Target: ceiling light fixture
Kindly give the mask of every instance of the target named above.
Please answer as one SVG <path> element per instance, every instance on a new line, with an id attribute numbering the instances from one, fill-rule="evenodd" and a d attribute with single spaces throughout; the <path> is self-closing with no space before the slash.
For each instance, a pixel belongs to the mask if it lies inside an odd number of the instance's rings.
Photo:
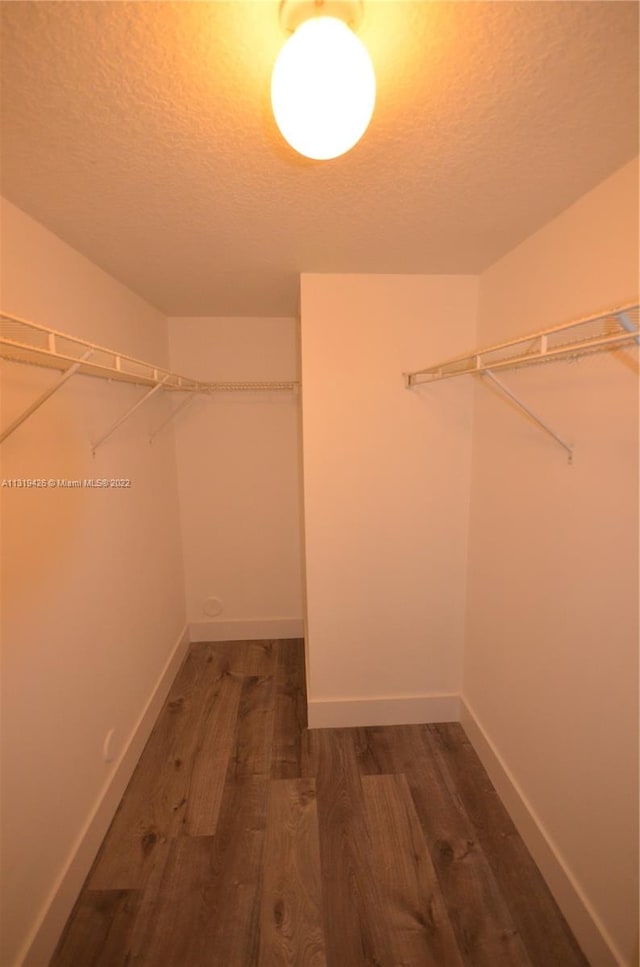
<path id="1" fill-rule="evenodd" d="M 339 156 L 350 150 L 360 139 L 369 125 L 375 104 L 376 86 L 374 70 L 367 50 L 351 28 L 359 24 L 362 14 L 362 0 L 282 0 L 280 7 L 280 22 L 292 35 L 281 49 L 273 71 L 271 86 L 271 99 L 276 123 L 287 142 L 300 154 L 315 160 L 328 160 Z"/>

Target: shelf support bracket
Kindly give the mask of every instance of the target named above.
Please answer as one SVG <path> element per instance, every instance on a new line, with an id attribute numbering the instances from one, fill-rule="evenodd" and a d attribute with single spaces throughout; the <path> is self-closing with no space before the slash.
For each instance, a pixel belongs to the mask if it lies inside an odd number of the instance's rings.
<path id="1" fill-rule="evenodd" d="M 65 370 L 61 377 L 46 390 L 28 407 L 0 433 L 0 444 L 6 439 L 24 422 L 34 413 L 73 376 L 77 373 L 83 362 L 93 355 L 93 349 L 89 349 L 83 354 L 78 361 Z"/>
<path id="2" fill-rule="evenodd" d="M 573 448 L 557 434 L 536 414 L 497 378 L 491 370 L 487 369 L 483 371 L 482 375 L 489 378 L 498 388 L 506 396 L 544 431 L 555 440 L 558 444 L 564 448 L 568 455 L 569 464 L 573 463 Z"/>
<path id="3" fill-rule="evenodd" d="M 169 374 L 155 385 L 142 397 L 133 404 L 93 445 L 92 450 L 94 455 L 99 447 L 140 407 L 157 392 L 162 388 L 165 382 L 169 379 Z"/>
<path id="4" fill-rule="evenodd" d="M 196 394 L 190 391 L 189 394 L 172 412 L 168 418 L 164 421 L 150 434 L 149 443 L 152 443 L 155 438 L 176 418 L 178 414 L 188 408 L 193 403 Z"/>

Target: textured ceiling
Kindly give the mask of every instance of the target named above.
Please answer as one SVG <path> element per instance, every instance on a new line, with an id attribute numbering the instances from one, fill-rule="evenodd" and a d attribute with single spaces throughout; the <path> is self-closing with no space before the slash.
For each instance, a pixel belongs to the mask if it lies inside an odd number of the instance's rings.
<path id="1" fill-rule="evenodd" d="M 304 161 L 282 142 L 270 113 L 269 76 L 282 39 L 276 3 L 265 0 L 221 2 L 95 2 L 2 2 L 2 192 L 12 201 L 167 314 L 280 315 L 296 312 L 298 272 L 475 273 L 487 266 L 638 152 L 638 5 L 625 2 L 411 2 L 368 0 L 359 33 L 371 53 L 378 79 L 378 102 L 370 130 L 350 155 L 325 163 Z"/>

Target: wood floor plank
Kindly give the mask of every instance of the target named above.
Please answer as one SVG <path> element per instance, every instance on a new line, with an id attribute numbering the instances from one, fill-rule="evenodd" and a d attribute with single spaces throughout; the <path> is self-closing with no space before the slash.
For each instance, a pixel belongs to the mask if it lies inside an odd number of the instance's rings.
<path id="1" fill-rule="evenodd" d="M 302 732 L 306 727 L 306 686 L 304 670 L 304 642 L 300 639 L 281 640 L 277 644 L 276 671 L 276 700 L 273 733 L 272 778 L 301 778 L 300 742 Z"/>
<path id="2" fill-rule="evenodd" d="M 183 833 L 192 836 L 205 836 L 215 834 L 230 758 L 235 742 L 240 698 L 244 679 L 225 670 L 222 674 L 213 693 L 205 699 L 196 728 L 196 741 L 191 760 L 191 767 L 188 787 L 185 796 L 183 823 Z"/>
<path id="3" fill-rule="evenodd" d="M 259 967 L 326 967 L 322 904 L 321 876 L 315 782 L 309 779 L 283 779 L 270 782 L 264 855 L 264 876 L 261 910 Z"/>
<path id="4" fill-rule="evenodd" d="M 380 889 L 393 943 L 394 964 L 427 967 L 464 967 L 441 894 L 436 874 L 429 856 L 405 775 L 365 776 L 363 783 L 366 816 L 372 847 L 372 868 Z"/>
<path id="5" fill-rule="evenodd" d="M 250 676 L 244 679 L 239 705 L 236 736 L 228 773 L 229 779 L 257 776 L 269 777 L 271 769 L 275 697 L 274 699 L 275 677 Z"/>
<path id="6" fill-rule="evenodd" d="M 500 799 L 475 751 L 458 722 L 422 727 L 428 747 L 441 765 L 444 779 L 455 790 L 474 828 L 476 837 L 497 881 L 501 884 L 503 895 L 513 921 L 526 946 L 531 963 L 537 967 L 587 967 L 587 962 L 543 878 Z"/>
<path id="7" fill-rule="evenodd" d="M 348 730 L 321 730 L 305 732 L 302 764 L 306 775 L 315 775 L 317 796 L 324 909 L 324 923 L 327 960 L 330 965 L 348 965 L 354 967 L 395 964 L 393 941 L 390 935 L 382 896 L 371 864 L 372 846 L 366 821 L 362 786 L 355 754 Z"/>
<path id="8" fill-rule="evenodd" d="M 166 865 L 153 890 L 147 892 L 139 913 L 128 963 L 140 967 L 204 967 L 228 965 L 235 967 L 254 967 L 258 956 L 262 857 L 267 801 L 267 780 L 252 778 L 227 783 L 216 836 L 175 838 L 172 842 Z"/>
<path id="9" fill-rule="evenodd" d="M 114 890 L 110 891 L 86 891 L 82 893 L 50 963 L 50 967 L 110 967 L 117 964 L 124 964 L 141 896 L 139 891 Z"/>
<path id="10" fill-rule="evenodd" d="M 183 816 L 197 734 L 195 727 L 201 716 L 203 703 L 212 699 L 220 679 L 220 669 L 207 650 L 197 647 L 191 649 L 173 685 L 111 825 L 89 878 L 89 889 L 134 889 L 143 887 L 169 839 L 180 827 Z"/>
<path id="11" fill-rule="evenodd" d="M 509 909 L 478 841 L 473 827 L 460 802 L 448 789 L 433 756 L 426 748 L 420 726 L 399 726 L 359 730 L 357 746 L 361 767 L 374 768 L 380 773 L 405 774 L 459 949 L 465 963 L 477 967 L 531 967 L 528 955 L 511 917 Z"/>
<path id="12" fill-rule="evenodd" d="M 225 671 L 245 677 L 272 677 L 275 672 L 276 658 L 278 647 L 278 642 L 274 640 L 262 641 L 236 641 L 207 643 L 204 647 L 219 661 L 223 663 L 222 667 Z"/>

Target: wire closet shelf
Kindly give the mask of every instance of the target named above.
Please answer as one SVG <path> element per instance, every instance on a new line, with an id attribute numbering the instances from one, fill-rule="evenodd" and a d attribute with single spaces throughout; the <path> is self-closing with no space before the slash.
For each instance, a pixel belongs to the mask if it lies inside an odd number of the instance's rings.
<path id="1" fill-rule="evenodd" d="M 161 390 L 186 394 L 180 405 L 175 408 L 167 420 L 149 436 L 149 443 L 198 395 L 211 395 L 218 392 L 267 391 L 293 390 L 299 384 L 295 381 L 202 381 L 183 376 L 130 356 L 12 315 L 0 314 L 0 358 L 15 362 L 43 367 L 60 371 L 61 376 L 6 427 L 0 431 L 0 444 L 10 436 L 48 400 L 74 376 L 78 374 L 133 384 L 146 388 L 145 394 L 127 409 L 92 446 L 93 454 L 148 400 Z"/>
<path id="2" fill-rule="evenodd" d="M 12 315 L 0 314 L 0 357 L 12 361 L 65 371 L 71 366 L 78 366 L 73 372 L 115 381 L 122 381 L 149 387 L 161 386 L 162 390 L 204 394 L 222 391 L 234 391 L 293 390 L 299 384 L 295 381 L 204 381 L 186 377 L 130 356 Z"/>
<path id="3" fill-rule="evenodd" d="M 552 328 L 540 331 L 422 369 L 404 374 L 405 384 L 409 389 L 429 383 L 464 375 L 479 375 L 485 377 L 529 419 L 565 450 L 572 464 L 574 447 L 495 375 L 495 370 L 511 370 L 563 360 L 570 361 L 596 353 L 632 347 L 640 344 L 640 306 L 636 303 L 621 306 L 599 314 L 586 317 Z"/>
<path id="4" fill-rule="evenodd" d="M 501 369 L 515 369 L 562 360 L 573 360 L 592 354 L 631 346 L 640 343 L 640 305 L 629 304 L 552 328 L 537 332 L 418 370 L 404 374 L 408 388 L 458 376 L 487 373 Z"/>

